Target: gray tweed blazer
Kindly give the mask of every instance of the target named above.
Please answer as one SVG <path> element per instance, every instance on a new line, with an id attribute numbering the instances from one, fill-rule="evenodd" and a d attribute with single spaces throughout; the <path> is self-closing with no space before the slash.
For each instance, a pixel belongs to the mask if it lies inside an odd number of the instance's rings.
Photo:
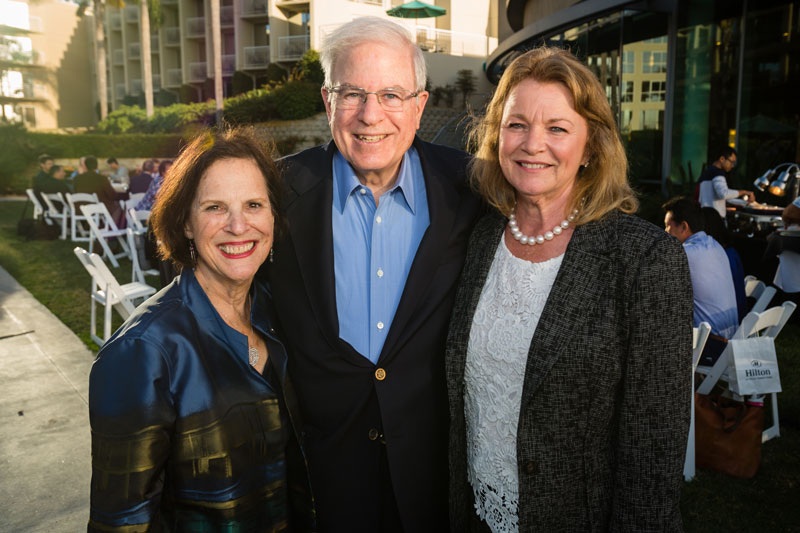
<path id="1" fill-rule="evenodd" d="M 679 500 L 689 421 L 692 329 L 692 290 L 687 261 L 680 243 L 660 229 L 636 217 L 614 212 L 600 221 L 579 226 L 573 234 L 534 335 L 527 360 L 518 427 L 519 524 L 521 532 L 634 531 L 682 531 Z M 446 362 L 451 423 L 450 440 L 450 530 L 457 532 L 484 530 L 486 525 L 476 519 L 472 491 L 466 476 L 467 463 L 464 406 L 464 366 L 472 318 L 507 220 L 496 211 L 480 219 L 472 234 L 450 326 Z"/>

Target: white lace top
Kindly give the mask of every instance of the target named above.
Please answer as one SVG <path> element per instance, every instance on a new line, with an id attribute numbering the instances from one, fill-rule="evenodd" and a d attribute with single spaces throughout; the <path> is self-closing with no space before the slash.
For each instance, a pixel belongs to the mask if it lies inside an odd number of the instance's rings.
<path id="1" fill-rule="evenodd" d="M 465 375 L 465 413 L 467 437 L 468 479 L 473 489 L 476 511 L 495 533 L 518 531 L 518 484 L 516 446 L 518 419 L 527 357 L 534 332 L 562 261 L 564 255 L 539 263 L 532 263 L 513 256 L 501 238 L 473 319 L 466 358 Z"/>

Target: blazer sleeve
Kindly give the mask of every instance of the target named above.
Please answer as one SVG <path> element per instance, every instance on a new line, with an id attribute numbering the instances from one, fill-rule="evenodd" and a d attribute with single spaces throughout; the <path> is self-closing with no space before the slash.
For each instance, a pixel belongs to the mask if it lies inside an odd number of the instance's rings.
<path id="1" fill-rule="evenodd" d="M 101 351 L 91 370 L 89 386 L 89 402 L 92 446 L 92 471 L 89 531 L 116 531 L 139 525 L 155 526 L 159 520 L 159 510 L 163 485 L 163 471 L 169 454 L 171 429 L 175 419 L 173 400 L 170 391 L 169 369 L 159 347 L 138 338 L 128 339 L 121 338 L 113 341 Z"/>
<path id="2" fill-rule="evenodd" d="M 656 240 L 644 255 L 627 296 L 628 351 L 625 361 L 620 403 L 613 502 L 610 531 L 683 531 L 679 506 L 682 471 L 688 434 L 691 388 L 692 290 L 687 260 L 680 243 L 665 234 Z"/>

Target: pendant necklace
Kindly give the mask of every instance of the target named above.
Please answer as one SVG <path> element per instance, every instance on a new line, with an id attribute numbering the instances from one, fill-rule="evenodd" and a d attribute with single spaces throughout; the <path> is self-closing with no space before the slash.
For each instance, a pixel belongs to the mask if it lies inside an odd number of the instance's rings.
<path id="1" fill-rule="evenodd" d="M 248 359 L 251 366 L 255 367 L 259 361 L 260 355 L 257 347 L 250 345 L 248 340 L 249 349 L 248 354 Z M 250 322 L 251 335 L 255 338 L 255 334 L 252 326 L 252 322 Z M 252 313 L 252 297 L 250 294 L 250 308 Z"/>

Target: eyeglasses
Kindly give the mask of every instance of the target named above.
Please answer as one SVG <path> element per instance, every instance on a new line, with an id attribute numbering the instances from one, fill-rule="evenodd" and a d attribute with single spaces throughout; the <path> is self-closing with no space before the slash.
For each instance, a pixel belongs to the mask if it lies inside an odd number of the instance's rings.
<path id="1" fill-rule="evenodd" d="M 361 88 L 346 86 L 336 86 L 328 89 L 332 94 L 336 106 L 342 109 L 355 109 L 359 108 L 366 103 L 367 95 L 374 94 L 383 109 L 391 111 L 397 111 L 403 109 L 406 101 L 414 97 L 418 97 L 418 93 L 399 88 L 388 88 L 373 92 L 366 91 Z"/>

